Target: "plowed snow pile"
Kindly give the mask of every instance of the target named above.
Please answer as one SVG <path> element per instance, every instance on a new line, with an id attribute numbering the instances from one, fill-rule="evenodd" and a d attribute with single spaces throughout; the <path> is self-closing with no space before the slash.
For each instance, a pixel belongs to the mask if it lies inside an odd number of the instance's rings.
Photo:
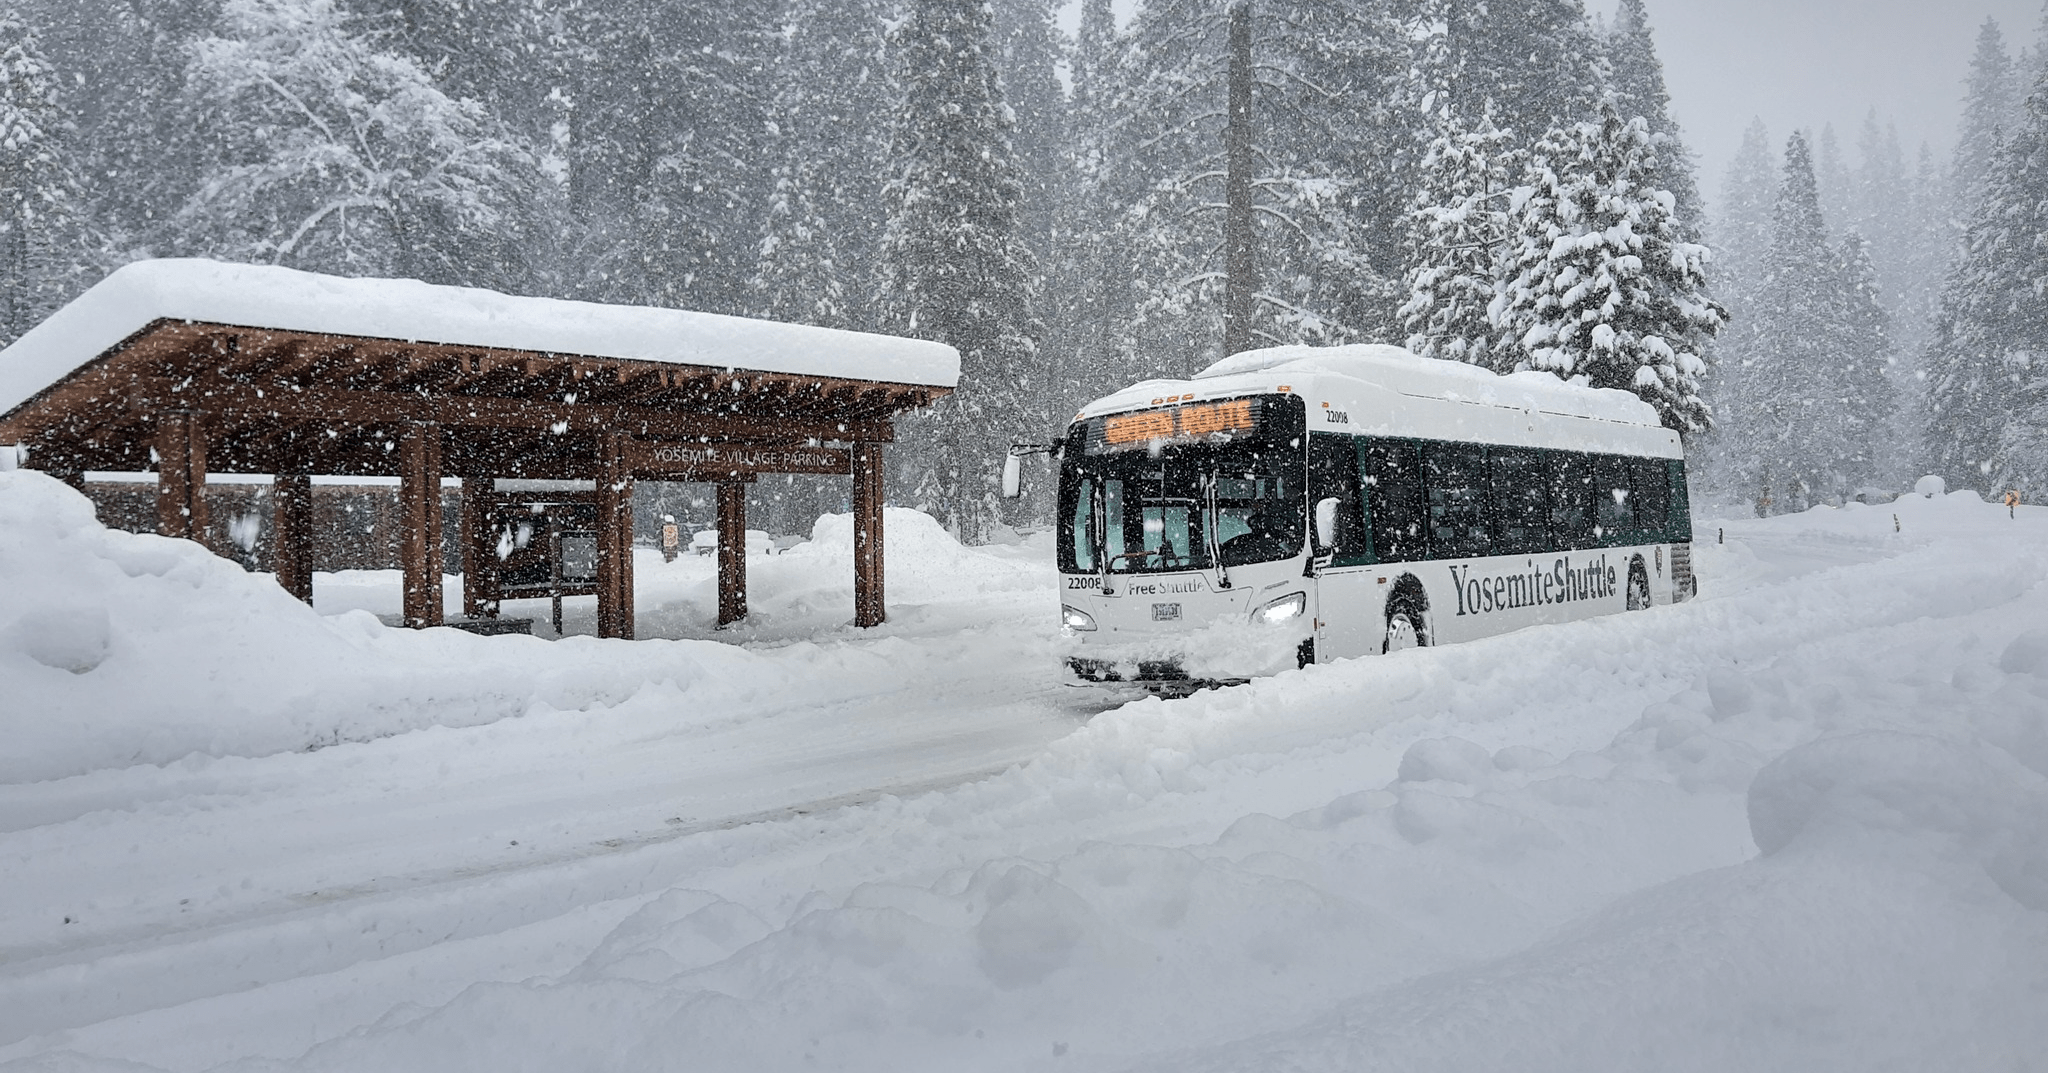
<path id="1" fill-rule="evenodd" d="M 470 727 L 542 710 L 615 706 L 647 688 L 684 691 L 695 719 L 712 718 L 776 688 L 791 658 L 818 663 L 863 656 L 842 651 L 786 653 L 776 666 L 730 645 L 691 639 L 615 645 L 577 636 L 555 643 L 519 636 L 483 638 L 448 629 L 419 632 L 387 628 L 366 610 L 325 617 L 283 592 L 268 576 L 254 575 L 190 542 L 105 529 L 83 497 L 38 472 L 0 472 L 0 742 L 0 786 L 135 764 L 161 764 L 191 756 L 256 756 L 368 740 L 430 727 Z M 850 514 L 820 519 L 820 537 L 789 555 L 756 561 L 752 594 L 763 624 L 795 619 L 816 637 L 845 636 L 853 605 Z M 891 508 L 886 522 L 900 559 L 889 575 L 912 600 L 928 597 L 932 583 L 905 566 L 930 561 L 975 593 L 1036 592 L 1047 584 L 1046 566 L 960 547 L 925 514 Z M 716 580 L 706 575 L 677 612 L 693 623 L 713 614 Z M 389 597 L 398 593 L 396 572 L 382 572 Z M 660 558 L 642 553 L 652 571 Z"/>
<path id="2" fill-rule="evenodd" d="M 278 1069 L 283 1070 L 1610 1070 L 2005 1070 L 2041 1068 L 2048 1027 L 2048 510 L 2005 511 L 1964 495 L 1698 526 L 1699 601 L 1451 646 L 1322 666 L 1172 702 L 1146 698 L 1099 714 L 1007 771 L 952 787 L 714 830 L 549 867 L 578 893 L 555 911 L 308 967 L 298 939 L 374 929 L 372 904 L 320 909 L 177 946 L 178 963 L 213 986 L 10 1026 L 12 1069 Z M 156 706 L 195 726 L 244 680 L 274 676 L 341 684 L 354 666 L 381 668 L 411 707 L 470 691 L 432 655 L 474 641 L 359 629 L 352 618 L 322 619 L 166 542 L 101 533 L 55 494 L 0 483 L 5 580 L 43 595 L 0 615 L 44 614 L 63 627 L 7 627 L 5 692 L 69 700 L 63 684 L 113 672 L 102 700 Z M 832 641 L 929 676 L 944 667 L 1054 679 L 1045 629 L 1009 625 L 1057 605 L 1048 574 L 1032 604 L 983 593 L 990 554 L 936 545 L 920 551 L 937 620 L 983 623 L 956 636 Z M 441 716 L 395 710 L 386 737 L 294 758 L 293 776 L 409 748 L 429 755 L 516 748 L 533 719 L 405 734 Z M 536 873 L 482 875 L 436 894 L 433 912 L 480 919 L 537 896 Z M 776 666 L 768 652 L 659 645 L 706 691 Z M 62 986 L 134 992 L 138 946 L 110 945 L 63 964 Z M 107 749 L 34 734 L 16 770 L 62 773 Z M 25 822 L 0 847 L 7 871 L 48 866 L 60 838 Z M 63 828 L 70 845 L 133 837 L 123 815 Z M 587 644 L 577 656 L 644 675 L 635 646 Z M 177 592 L 234 591 L 192 629 Z M 252 817 L 291 810 L 295 790 L 273 777 Z M 540 676 L 567 645 L 517 649 Z M 0 977 L 58 983 L 0 953 Z M 998 718 L 982 700 L 958 711 L 963 727 Z M 357 849 L 366 881 L 381 875 L 375 846 Z M 133 593 L 75 610 L 77 593 Z M 320 656 L 343 670 L 269 665 Z"/>

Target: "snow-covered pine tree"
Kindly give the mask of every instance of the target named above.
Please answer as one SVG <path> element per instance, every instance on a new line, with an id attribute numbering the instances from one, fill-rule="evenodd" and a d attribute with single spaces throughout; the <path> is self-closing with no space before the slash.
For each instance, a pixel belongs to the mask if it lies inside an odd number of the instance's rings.
<path id="1" fill-rule="evenodd" d="M 1837 221 L 1844 227 L 1850 226 L 1855 216 L 1855 186 L 1833 125 L 1823 124 L 1818 139 L 1814 140 L 1816 179 L 1824 219 Z"/>
<path id="2" fill-rule="evenodd" d="M 1796 133 L 1788 140 L 1773 218 L 1772 239 L 1748 330 L 1720 369 L 1730 385 L 1729 436 L 1724 442 L 1738 486 L 1755 497 L 1761 514 L 1801 508 L 1841 483 L 1833 467 L 1848 451 L 1843 444 L 1842 390 L 1833 377 L 1840 362 L 1840 272 L 1821 209 L 1811 148 L 1805 135 Z"/>
<path id="3" fill-rule="evenodd" d="M 859 330 L 873 330 L 879 314 L 872 301 L 883 219 L 876 211 L 887 170 L 890 113 L 896 99 L 884 53 L 888 8 L 883 0 L 802 0 L 790 13 L 790 28 L 778 66 L 771 106 L 773 185 L 755 280 L 755 311 L 768 318 Z"/>
<path id="4" fill-rule="evenodd" d="M 561 118 L 561 110 L 549 98 L 566 87 L 566 64 L 572 54 L 565 48 L 562 4 L 547 0 L 346 0 L 348 11 L 386 35 L 394 49 L 416 60 L 448 96 L 478 101 L 534 144 L 548 144 L 550 127 Z"/>
<path id="5" fill-rule="evenodd" d="M 1261 282 L 1277 338 L 1291 342 L 1330 343 L 1360 338 L 1398 338 L 1398 309 L 1406 299 L 1401 226 L 1413 192 L 1413 167 L 1421 154 L 1419 105 L 1405 85 L 1410 65 L 1392 5 L 1381 2 L 1340 4 L 1314 0 L 1265 0 L 1254 8 L 1254 127 L 1263 141 L 1258 153 L 1268 166 L 1254 185 L 1268 200 L 1260 213 L 1274 220 L 1261 244 L 1272 269 Z"/>
<path id="6" fill-rule="evenodd" d="M 1980 186 L 1961 254 L 1946 282 L 1934 339 L 1927 357 L 1928 454 L 1935 470 L 1955 486 L 1991 491 L 2007 429 L 2019 407 L 2028 400 L 2028 386 L 2039 374 L 2040 355 L 2048 352 L 2048 314 L 2041 297 L 2048 280 L 2048 254 L 2039 237 L 2048 233 L 2048 90 L 2038 90 L 2028 102 L 2026 118 L 1999 147 Z"/>
<path id="7" fill-rule="evenodd" d="M 1849 228 L 1867 237 L 1880 288 L 1891 312 L 1895 339 L 1902 353 L 1912 353 L 1924 344 L 1923 336 L 1931 307 L 1924 292 L 1939 289 L 1939 276 L 1930 281 L 1915 280 L 1912 271 L 1918 260 L 1914 246 L 1919 240 L 1919 215 L 1924 212 L 1894 126 L 1881 123 L 1874 108 L 1867 115 L 1858 138 L 1860 162 L 1851 179 L 1853 188 L 1846 222 Z"/>
<path id="8" fill-rule="evenodd" d="M 569 191 L 584 237 L 576 258 L 586 267 L 575 291 L 592 299 L 738 313 L 751 310 L 763 221 L 772 190 L 767 112 L 780 26 L 777 0 L 607 0 L 574 11 L 573 30 L 581 53 L 568 130 Z"/>
<path id="9" fill-rule="evenodd" d="M 890 118 L 896 99 L 884 46 L 893 5 L 883 0 L 797 0 L 786 13 L 787 27 L 774 71 L 768 114 L 771 181 L 748 313 L 770 319 L 856 330 L 877 330 L 881 313 L 875 302 L 884 216 L 876 211 L 887 172 Z M 843 480 L 791 475 L 757 482 L 749 487 L 749 515 L 776 532 L 805 531 L 821 513 L 843 510 L 846 494 Z"/>
<path id="10" fill-rule="evenodd" d="M 2026 364 L 2015 363 L 2013 370 L 2018 377 L 2013 396 L 2016 404 L 2001 428 L 1991 461 L 1989 486 L 1994 494 L 2008 489 L 2020 491 L 2027 502 L 2038 503 L 2048 496 L 2048 362 L 2032 355 Z"/>
<path id="11" fill-rule="evenodd" d="M 1843 493 L 1852 493 L 1859 487 L 1877 483 L 1889 468 L 1891 440 L 1898 403 L 1894 377 L 1897 352 L 1892 329 L 1892 318 L 1884 303 L 1877 269 L 1871 255 L 1871 244 L 1859 233 L 1851 230 L 1838 247 L 1839 330 L 1833 339 L 1842 358 L 1832 377 L 1839 390 L 1842 455 L 1834 460 L 1834 469 L 1843 475 Z"/>
<path id="12" fill-rule="evenodd" d="M 0 5 L 0 346 L 13 341 L 67 299 L 87 253 L 77 246 L 84 211 L 70 138 L 75 133 L 58 97 L 56 73 L 43 54 L 36 35 L 12 9 Z"/>
<path id="13" fill-rule="evenodd" d="M 1729 324 L 1716 341 L 1717 371 L 1707 384 L 1706 397 L 1716 417 L 1716 427 L 1697 454 L 1700 485 L 1746 495 L 1755 493 L 1750 453 L 1745 439 L 1751 400 L 1749 394 L 1755 366 L 1751 359 L 1761 328 L 1755 313 L 1772 241 L 1772 220 L 1780 182 L 1781 166 L 1762 120 L 1754 118 L 1746 129 L 1741 146 L 1724 174 L 1713 230 L 1715 293 L 1729 311 Z"/>
<path id="14" fill-rule="evenodd" d="M 1704 431 L 1712 422 L 1699 390 L 1707 370 L 1701 351 L 1725 321 L 1725 310 L 1706 293 L 1707 248 L 1681 240 L 1672 195 L 1659 184 L 1654 139 L 1642 119 L 1623 120 L 1610 103 L 1603 106 L 1597 120 L 1554 131 L 1539 144 L 1530 164 L 1528 188 L 1516 210 L 1518 228 L 1505 287 L 1494 303 L 1494 319 L 1507 343 L 1522 350 L 1520 364 L 1568 378 L 1584 376 L 1593 387 L 1631 390 L 1655 407 L 1666 425 L 1687 434 Z"/>
<path id="15" fill-rule="evenodd" d="M 182 104 L 180 96 L 189 46 L 214 28 L 221 0 L 14 0 L 14 5 L 38 31 L 39 41 L 52 66 L 65 73 L 62 104 L 76 127 L 71 144 L 93 233 L 87 240 L 95 270 L 131 257 L 122 251 L 163 246 L 162 225 L 200 181 L 203 156 L 200 143 L 210 120 Z"/>
<path id="16" fill-rule="evenodd" d="M 1743 140 L 1724 177 L 1713 245 L 1718 276 L 1732 309 L 1739 309 L 1755 293 L 1771 244 L 1773 210 L 1778 190 L 1780 166 L 1762 119 L 1754 119 L 1745 130 Z"/>
<path id="17" fill-rule="evenodd" d="M 1454 113 L 1443 114 L 1441 131 L 1426 151 L 1408 231 L 1410 297 L 1401 310 L 1408 348 L 1423 356 L 1466 362 L 1497 370 L 1512 369 L 1521 356 L 1519 349 L 1503 345 L 1490 314 L 1504 279 L 1505 262 L 1516 227 L 1509 214 L 1510 176 L 1521 177 L 1522 165 L 1506 148 L 1506 136 L 1483 115 L 1477 130 L 1468 130 Z"/>
<path id="18" fill-rule="evenodd" d="M 380 51 L 357 33 L 333 0 L 226 0 L 222 34 L 196 43 L 187 80 L 198 106 L 211 110 L 211 169 L 175 219 L 179 246 L 194 253 L 279 263 L 344 274 L 414 277 L 518 290 L 530 276 L 520 254 L 530 248 L 531 206 L 545 202 L 548 185 L 532 152 L 473 102 L 450 99 L 411 59 Z"/>
<path id="19" fill-rule="evenodd" d="M 1066 59 L 1053 0 L 992 0 L 998 76 L 1013 122 L 1013 147 L 1023 191 L 1020 207 L 1020 236 L 1039 264 L 1051 265 L 1064 202 L 1071 185 L 1064 146 L 1070 129 L 1069 101 L 1059 73 Z"/>
<path id="20" fill-rule="evenodd" d="M 1604 51 L 1580 0 L 1499 0 L 1483 4 L 1462 0 L 1419 0 L 1414 6 L 1420 28 L 1419 84 L 1444 96 L 1446 103 L 1460 114 L 1474 117 L 1490 109 L 1498 126 L 1510 134 L 1510 145 L 1529 149 L 1550 130 L 1593 119 L 1610 83 Z"/>
<path id="21" fill-rule="evenodd" d="M 1876 274 L 1876 288 L 1889 320 L 1888 336 L 1894 356 L 1889 365 L 1893 398 L 1890 420 L 1880 426 L 1874 437 L 1878 453 L 1878 471 L 1872 483 L 1902 486 L 1920 473 L 1924 409 L 1920 403 L 1920 360 L 1932 336 L 1932 326 L 1950 243 L 1943 240 L 1942 218 L 1948 209 L 1940 182 L 1926 189 L 1909 169 L 1895 129 L 1872 109 L 1867 115 L 1858 138 L 1859 164 L 1851 176 L 1853 187 L 1847 228 L 1868 238 L 1868 254 Z"/>
<path id="22" fill-rule="evenodd" d="M 1115 106 L 1122 39 L 1110 0 L 1084 0 L 1070 63 L 1072 94 L 1062 170 L 1067 183 L 1054 236 L 1056 254 L 1047 265 L 1045 355 L 1063 413 L 1130 380 L 1115 345 L 1116 311 L 1125 308 L 1130 273 L 1120 268 L 1120 252 L 1105 238 L 1117 224 L 1116 202 L 1106 183 L 1110 175 L 1110 146 L 1117 117 Z"/>
<path id="23" fill-rule="evenodd" d="M 1385 4 L 1339 0 L 1255 0 L 1249 6 L 1251 25 L 1256 277 L 1251 336 L 1257 343 L 1329 342 L 1391 335 L 1402 294 L 1401 215 L 1413 190 L 1406 170 L 1419 155 L 1419 116 L 1408 114 L 1403 33 Z M 1229 23 L 1241 0 L 1147 0 L 1136 14 L 1116 105 L 1118 119 L 1106 187 L 1121 212 L 1111 240 L 1133 283 L 1132 315 L 1117 331 L 1118 349 L 1143 365 L 1143 375 L 1191 370 L 1220 356 L 1224 283 L 1225 155 Z"/>
<path id="24" fill-rule="evenodd" d="M 1643 117 L 1656 138 L 1664 186 L 1672 192 L 1682 235 L 1688 241 L 1700 241 L 1704 230 L 1704 212 L 1691 154 L 1686 146 L 1679 125 L 1669 112 L 1669 97 L 1663 68 L 1648 21 L 1644 0 L 1620 0 L 1607 44 L 1611 83 L 1620 113 L 1625 117 Z"/>
<path id="25" fill-rule="evenodd" d="M 923 445 L 917 457 L 899 459 L 917 502 L 966 543 L 981 543 L 1001 515 L 995 480 L 1008 442 L 1042 435 L 1051 418 L 1029 404 L 1046 398 L 1046 384 L 1037 367 L 1036 267 L 1018 235 L 1021 186 L 1010 143 L 1011 123 L 995 71 L 991 14 L 985 0 L 912 0 L 893 37 L 894 67 L 903 92 L 893 128 L 891 159 L 895 169 L 884 194 L 892 212 L 884 244 L 886 323 L 896 333 L 949 343 L 962 353 L 961 387 L 918 421 Z"/>
<path id="26" fill-rule="evenodd" d="M 2013 61 L 1998 22 L 1988 18 L 1981 24 L 1968 78 L 1963 114 L 1954 155 L 1953 174 L 1961 205 L 1966 213 L 1989 175 L 2002 131 L 2008 129 L 2019 115 L 2022 89 L 2018 88 Z"/>
<path id="27" fill-rule="evenodd" d="M 1058 268 L 1069 241 L 1066 234 L 1079 222 L 1072 212 L 1078 180 L 1068 142 L 1074 135 L 1072 106 L 1061 74 L 1064 66 L 1071 77 L 1066 39 L 1056 23 L 1062 0 L 992 0 L 998 81 L 1013 121 L 1012 145 L 1021 185 L 1017 234 L 1039 272 L 1035 282 L 1042 325 L 1033 376 L 1038 390 L 1025 408 L 1030 415 L 1018 432 L 1033 440 L 1052 434 L 1057 416 L 1072 412 L 1060 387 L 1067 381 L 1071 351 L 1051 349 L 1056 334 L 1042 324 L 1045 312 L 1066 309 L 1070 298 L 1058 290 L 1071 279 Z M 1056 508 L 1057 486 L 1049 468 L 1050 456 L 1034 457 L 1035 477 L 1025 482 L 1023 501 L 1006 505 L 1005 515 L 1013 521 L 1049 519 Z"/>

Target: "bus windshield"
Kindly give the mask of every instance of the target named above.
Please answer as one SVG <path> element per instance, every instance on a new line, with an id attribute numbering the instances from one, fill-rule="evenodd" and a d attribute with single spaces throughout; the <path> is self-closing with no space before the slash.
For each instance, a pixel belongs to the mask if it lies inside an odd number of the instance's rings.
<path id="1" fill-rule="evenodd" d="M 1287 406 L 1265 406 L 1260 433 L 1225 443 L 1199 442 L 1114 453 L 1068 450 L 1062 469 L 1059 536 L 1061 568 L 1069 573 L 1153 573 L 1212 569 L 1219 558 L 1224 567 L 1282 560 L 1301 554 L 1305 544 L 1304 467 L 1298 416 L 1290 422 Z M 1077 426 L 1074 447 L 1080 449 L 1085 430 Z"/>

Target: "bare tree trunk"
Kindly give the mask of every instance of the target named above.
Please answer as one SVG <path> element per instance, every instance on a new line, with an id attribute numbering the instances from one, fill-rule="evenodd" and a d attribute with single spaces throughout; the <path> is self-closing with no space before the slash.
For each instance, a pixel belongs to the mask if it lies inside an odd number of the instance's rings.
<path id="1" fill-rule="evenodd" d="M 1253 224 L 1252 173 L 1254 165 L 1251 0 L 1241 0 L 1232 7 L 1229 30 L 1228 116 L 1224 134 L 1226 163 L 1224 354 L 1228 356 L 1252 348 L 1257 267 Z"/>

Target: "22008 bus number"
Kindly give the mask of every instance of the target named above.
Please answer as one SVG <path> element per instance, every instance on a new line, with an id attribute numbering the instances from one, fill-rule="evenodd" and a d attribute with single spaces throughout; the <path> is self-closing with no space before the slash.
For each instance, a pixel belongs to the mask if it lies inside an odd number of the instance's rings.
<path id="1" fill-rule="evenodd" d="M 1103 580 L 1098 576 L 1089 576 L 1087 577 L 1070 577 L 1066 579 L 1068 589 L 1101 589 Z"/>

